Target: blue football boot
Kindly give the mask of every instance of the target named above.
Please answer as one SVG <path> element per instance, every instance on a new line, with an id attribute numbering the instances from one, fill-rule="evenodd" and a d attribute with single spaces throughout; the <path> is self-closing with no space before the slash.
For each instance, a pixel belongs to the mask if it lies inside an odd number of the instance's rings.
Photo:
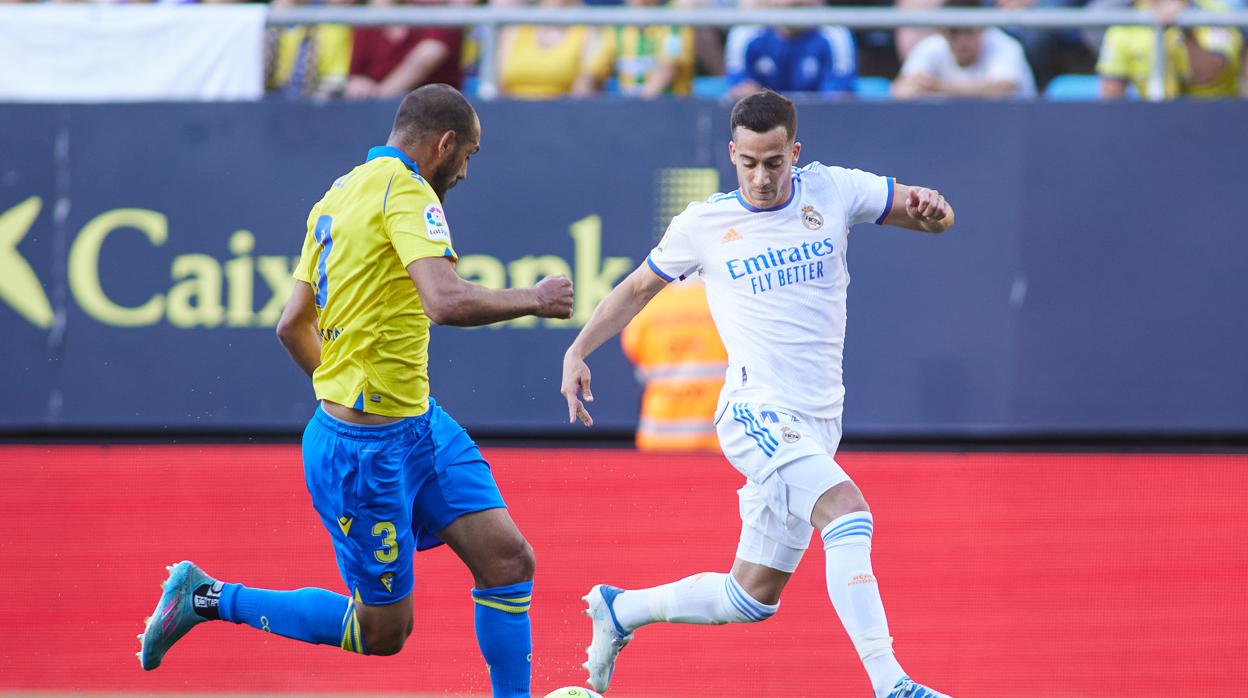
<path id="1" fill-rule="evenodd" d="M 193 596 L 196 589 L 205 584 L 218 594 L 221 586 L 190 561 L 183 561 L 165 568 L 170 572 L 169 577 L 162 585 L 163 593 L 152 615 L 147 619 L 144 632 L 138 636 L 142 648 L 137 654 L 143 670 L 153 670 L 160 666 L 163 657 L 170 647 L 196 625 L 209 619 L 195 613 Z"/>
<path id="2" fill-rule="evenodd" d="M 888 696 L 888 698 L 951 698 L 951 696 L 936 691 L 921 684 L 916 683 L 907 676 L 903 676 L 896 684 Z"/>

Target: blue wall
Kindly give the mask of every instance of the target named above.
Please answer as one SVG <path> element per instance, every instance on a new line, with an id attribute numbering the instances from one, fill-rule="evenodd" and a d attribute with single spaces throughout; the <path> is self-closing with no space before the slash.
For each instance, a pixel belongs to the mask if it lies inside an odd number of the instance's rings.
<path id="1" fill-rule="evenodd" d="M 1248 434 L 1248 244 L 1241 213 L 1248 104 L 806 104 L 799 112 L 803 159 L 854 166 L 940 189 L 958 208 L 957 228 L 941 238 L 861 225 L 852 236 L 845 430 L 849 436 L 955 436 L 1133 434 Z M 299 428 L 311 408 L 310 385 L 287 358 L 271 332 L 312 202 L 386 135 L 395 104 L 262 104 L 0 107 L 0 386 L 0 430 L 263 431 Z M 641 262 L 662 225 L 660 174 L 667 168 L 717 168 L 724 190 L 736 188 L 726 154 L 727 108 L 697 102 L 483 103 L 483 148 L 446 207 L 464 272 L 489 283 L 514 283 L 566 264 L 578 287 L 578 320 L 624 272 Z M 434 395 L 475 432 L 569 433 L 558 389 L 560 359 L 576 328 L 537 324 L 496 329 L 436 328 L 430 361 Z M 597 421 L 605 429 L 626 430 L 635 423 L 639 390 L 614 341 L 593 358 Z M 31 267 L 43 291 L 23 285 L 22 259 Z M 10 245 L 34 208 L 39 212 L 15 249 Z M 272 305 L 269 279 L 282 297 Z"/>

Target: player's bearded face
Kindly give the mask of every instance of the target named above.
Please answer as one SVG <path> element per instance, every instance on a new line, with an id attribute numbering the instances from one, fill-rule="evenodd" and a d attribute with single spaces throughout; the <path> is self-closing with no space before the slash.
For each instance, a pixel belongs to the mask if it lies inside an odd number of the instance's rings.
<path id="1" fill-rule="evenodd" d="M 791 140 L 784 126 L 778 126 L 764 133 L 755 132 L 743 127 L 737 128 L 729 145 L 730 157 L 736 169 L 741 192 L 751 205 L 758 208 L 771 208 L 782 204 L 788 200 L 792 188 L 791 169 L 800 152 L 800 143 Z"/>
<path id="2" fill-rule="evenodd" d="M 449 157 L 436 167 L 429 180 L 432 187 L 440 200 L 444 200 L 447 191 L 455 186 L 460 178 L 459 173 L 460 168 L 458 167 L 454 157 Z"/>
<path id="3" fill-rule="evenodd" d="M 468 159 L 479 150 L 480 134 L 479 121 L 476 135 L 454 145 L 446 155 L 442 161 L 435 165 L 429 179 L 430 184 L 440 200 L 444 200 L 447 192 L 461 180 L 467 178 Z"/>
<path id="4" fill-rule="evenodd" d="M 435 167 L 429 178 L 430 184 L 440 199 L 444 200 L 446 192 L 455 186 L 459 180 L 466 176 L 467 159 L 470 153 L 468 148 L 458 147 L 453 150 L 439 163 Z"/>

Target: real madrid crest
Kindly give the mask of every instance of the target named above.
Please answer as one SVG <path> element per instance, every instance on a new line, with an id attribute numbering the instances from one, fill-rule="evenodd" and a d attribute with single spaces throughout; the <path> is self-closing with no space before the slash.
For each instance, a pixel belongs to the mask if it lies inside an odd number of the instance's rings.
<path id="1" fill-rule="evenodd" d="M 781 426 L 780 431 L 783 439 L 788 443 L 796 443 L 801 437 L 801 433 L 787 426 Z M 822 225 L 822 219 L 819 217 L 819 224 Z"/>
<path id="2" fill-rule="evenodd" d="M 824 223 L 824 218 L 813 206 L 808 204 L 802 207 L 802 221 L 805 227 L 811 230 L 815 230 L 821 228 Z"/>

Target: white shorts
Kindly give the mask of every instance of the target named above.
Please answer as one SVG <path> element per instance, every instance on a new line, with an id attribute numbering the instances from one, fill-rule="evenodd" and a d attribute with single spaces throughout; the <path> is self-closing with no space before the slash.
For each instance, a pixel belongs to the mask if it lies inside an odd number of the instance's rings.
<path id="1" fill-rule="evenodd" d="M 793 572 L 809 544 L 813 529 L 810 520 L 816 501 L 831 488 L 850 479 L 833 458 L 841 437 L 841 419 L 819 419 L 773 405 L 726 400 L 720 406 L 716 426 L 722 450 L 732 465 L 746 477 L 746 483 L 738 492 L 743 527 L 737 554 L 739 559 L 787 572 Z"/>

